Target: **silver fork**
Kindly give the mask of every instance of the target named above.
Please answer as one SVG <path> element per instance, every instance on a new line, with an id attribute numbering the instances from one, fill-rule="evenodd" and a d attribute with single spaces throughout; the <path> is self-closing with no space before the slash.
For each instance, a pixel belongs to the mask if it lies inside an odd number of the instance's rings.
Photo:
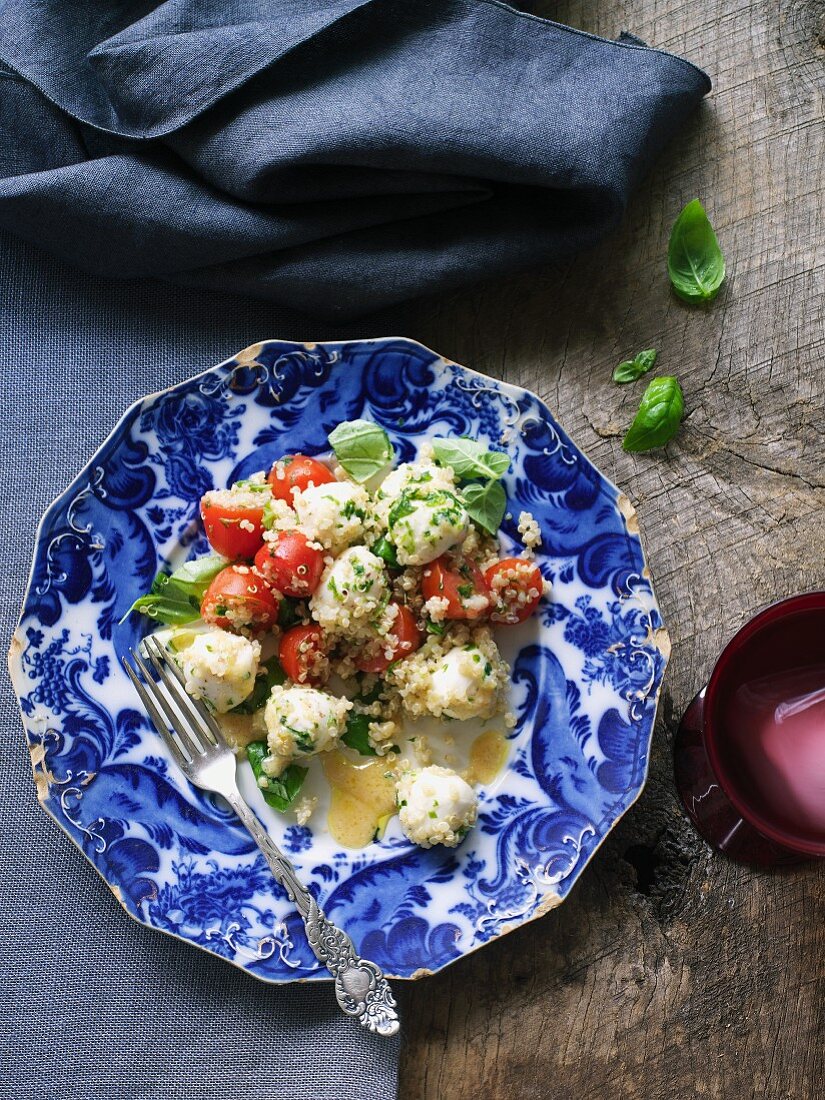
<path id="1" fill-rule="evenodd" d="M 199 788 L 221 794 L 230 804 L 259 847 L 274 875 L 303 919 L 308 941 L 315 955 L 329 970 L 335 981 L 336 998 L 341 1009 L 369 1030 L 387 1036 L 395 1034 L 399 1027 L 396 1003 L 387 980 L 376 963 L 359 957 L 349 936 L 327 919 L 306 887 L 300 882 L 291 863 L 278 848 L 240 795 L 236 781 L 236 757 L 224 739 L 219 725 L 206 707 L 186 692 L 181 671 L 164 648 L 151 636 L 144 639 L 144 649 L 156 677 L 139 653 L 131 648 L 130 652 L 144 683 L 125 657 L 121 661 L 155 727 L 188 780 Z"/>

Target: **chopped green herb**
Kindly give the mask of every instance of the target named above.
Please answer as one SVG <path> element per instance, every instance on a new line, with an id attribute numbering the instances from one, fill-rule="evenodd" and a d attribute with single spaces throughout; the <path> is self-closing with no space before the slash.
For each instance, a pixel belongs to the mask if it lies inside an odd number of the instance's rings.
<path id="1" fill-rule="evenodd" d="M 273 527 L 278 516 L 278 506 L 274 497 L 266 501 L 263 509 L 262 518 L 262 525 L 264 529 L 269 530 Z"/>
<path id="2" fill-rule="evenodd" d="M 271 493 L 271 487 L 267 481 L 259 482 L 248 479 L 243 479 L 234 483 L 233 488 L 237 489 L 241 489 L 252 492 Z"/>

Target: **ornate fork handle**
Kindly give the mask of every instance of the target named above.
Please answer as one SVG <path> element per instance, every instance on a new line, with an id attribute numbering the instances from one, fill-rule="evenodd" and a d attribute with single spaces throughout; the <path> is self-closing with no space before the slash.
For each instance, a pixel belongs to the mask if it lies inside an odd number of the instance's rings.
<path id="1" fill-rule="evenodd" d="M 335 980 L 336 999 L 344 1013 L 357 1018 L 361 1026 L 386 1037 L 395 1034 L 399 1028 L 396 1003 L 388 982 L 379 967 L 372 961 L 360 958 L 349 936 L 327 919 L 308 890 L 298 878 L 291 863 L 274 843 L 239 793 L 235 791 L 226 797 L 252 836 L 268 863 L 276 879 L 285 890 L 304 921 L 308 941 L 315 955 L 328 969 Z"/>

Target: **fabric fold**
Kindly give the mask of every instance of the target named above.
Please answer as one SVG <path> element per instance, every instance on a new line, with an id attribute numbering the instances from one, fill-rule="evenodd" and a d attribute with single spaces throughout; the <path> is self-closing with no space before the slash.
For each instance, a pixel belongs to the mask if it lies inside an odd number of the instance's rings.
<path id="1" fill-rule="evenodd" d="M 688 62 L 627 37 L 611 42 L 519 12 L 493 0 L 282 0 L 170 0 L 166 2 L 9 0 L 0 32 L 0 59 L 9 71 L 0 81 L 0 226 L 89 270 L 122 277 L 153 275 L 283 302 L 324 317 L 346 317 L 430 292 L 563 259 L 594 243 L 618 223 L 633 188 L 711 86 L 705 74 Z"/>

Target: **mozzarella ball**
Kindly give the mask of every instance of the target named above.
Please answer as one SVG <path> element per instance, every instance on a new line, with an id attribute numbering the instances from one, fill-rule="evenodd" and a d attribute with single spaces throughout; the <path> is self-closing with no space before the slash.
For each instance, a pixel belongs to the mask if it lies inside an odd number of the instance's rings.
<path id="1" fill-rule="evenodd" d="M 217 629 L 196 633 L 191 643 L 177 656 L 184 676 L 186 691 L 196 699 L 204 699 L 217 713 L 225 713 L 245 700 L 253 690 L 261 653 L 260 642 Z"/>
<path id="2" fill-rule="evenodd" d="M 348 699 L 333 696 L 319 689 L 303 686 L 274 686 L 266 704 L 264 714 L 268 747 L 275 760 L 270 767 L 264 760 L 264 770 L 271 774 L 279 774 L 285 762 L 331 749 L 345 729 L 347 714 L 353 705 Z"/>
<path id="3" fill-rule="evenodd" d="M 301 531 L 309 541 L 317 542 L 336 554 L 364 536 L 364 521 L 369 505 L 369 498 L 365 488 L 352 482 L 344 481 L 311 486 L 303 491 L 293 493 L 293 503 Z"/>
<path id="4" fill-rule="evenodd" d="M 407 838 L 421 847 L 428 848 L 436 844 L 454 848 L 476 821 L 478 801 L 475 791 L 463 778 L 450 769 L 437 766 L 430 766 L 418 771 L 411 771 L 402 776 L 396 786 L 401 828 Z"/>
<path id="5" fill-rule="evenodd" d="M 422 488 L 427 490 L 440 489 L 452 490 L 455 486 L 455 477 L 451 467 L 440 467 L 427 459 L 413 463 L 404 463 L 388 474 L 376 492 L 373 507 L 373 513 L 380 526 L 386 528 L 390 511 L 408 487 Z"/>
<path id="6" fill-rule="evenodd" d="M 309 603 L 311 615 L 329 634 L 343 636 L 354 633 L 379 616 L 387 604 L 389 591 L 384 562 L 364 546 L 356 546 L 344 551 L 325 569 L 318 586 Z"/>
<path id="7" fill-rule="evenodd" d="M 489 715 L 496 702 L 498 682 L 493 662 L 474 644 L 449 649 L 433 672 L 428 692 L 428 710 L 457 720 Z"/>
<path id="8" fill-rule="evenodd" d="M 455 493 L 442 489 L 430 490 L 423 488 L 412 488 L 405 491 L 389 512 L 389 535 L 396 548 L 398 560 L 402 565 L 422 565 L 433 561 L 447 551 L 463 542 L 469 531 L 469 517 L 463 502 Z"/>
<path id="9" fill-rule="evenodd" d="M 385 677 L 398 693 L 406 714 L 416 718 L 426 715 L 453 719 L 488 718 L 502 710 L 509 682 L 509 668 L 499 652 L 489 628 L 479 627 L 469 630 L 465 627 L 453 627 L 442 637 L 430 637 L 420 649 L 392 667 Z"/>

